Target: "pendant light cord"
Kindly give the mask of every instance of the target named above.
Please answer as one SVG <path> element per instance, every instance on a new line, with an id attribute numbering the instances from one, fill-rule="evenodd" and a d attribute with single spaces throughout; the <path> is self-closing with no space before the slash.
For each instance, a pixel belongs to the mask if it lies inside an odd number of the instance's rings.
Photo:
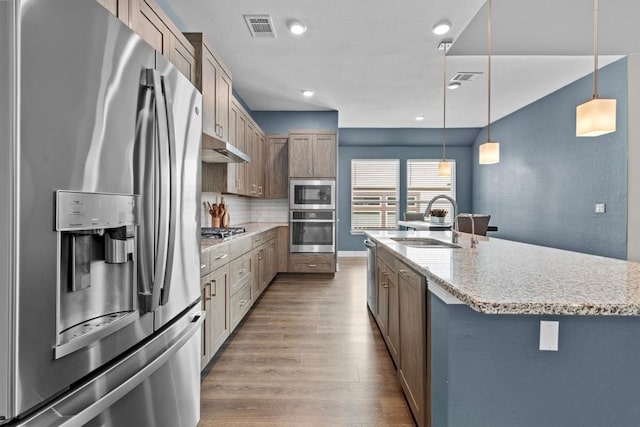
<path id="1" fill-rule="evenodd" d="M 598 98 L 598 49 L 599 15 L 599 0 L 594 0 L 594 82 L 593 99 Z"/>
<path id="2" fill-rule="evenodd" d="M 444 61 L 443 72 L 443 153 L 442 160 L 446 162 L 446 97 L 447 99 L 446 93 L 447 89 L 446 84 L 446 77 L 447 73 L 446 62 L 447 46 L 444 42 L 443 49 L 443 53 L 444 51 L 443 57 Z"/>
<path id="3" fill-rule="evenodd" d="M 490 142 L 491 140 L 491 70 L 492 38 L 491 22 L 492 10 L 492 0 L 488 0 L 488 24 L 487 28 L 488 59 L 488 120 L 487 141 Z"/>

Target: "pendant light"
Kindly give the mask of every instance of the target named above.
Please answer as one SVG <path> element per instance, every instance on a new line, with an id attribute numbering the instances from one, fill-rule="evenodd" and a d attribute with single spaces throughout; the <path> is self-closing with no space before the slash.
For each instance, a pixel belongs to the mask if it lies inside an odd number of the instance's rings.
<path id="1" fill-rule="evenodd" d="M 443 144 L 442 159 L 438 165 L 438 176 L 445 177 L 451 177 L 451 162 L 446 160 L 446 93 L 447 89 L 446 68 L 446 56 L 448 48 L 452 42 L 447 41 L 443 41 L 440 45 L 443 51 L 443 64 L 444 62 L 443 71 Z"/>
<path id="2" fill-rule="evenodd" d="M 600 99 L 598 96 L 598 33 L 599 9 L 599 0 L 594 0 L 594 86 L 592 99 L 576 107 L 576 136 L 580 137 L 585 136 L 589 137 L 594 136 L 598 136 L 616 131 L 616 99 Z"/>
<path id="3" fill-rule="evenodd" d="M 491 139 L 491 55 L 492 51 L 491 36 L 492 4 L 492 0 L 488 0 L 488 116 L 487 137 L 487 141 L 479 146 L 479 164 L 494 164 L 499 162 L 500 146 L 499 142 L 493 141 Z"/>

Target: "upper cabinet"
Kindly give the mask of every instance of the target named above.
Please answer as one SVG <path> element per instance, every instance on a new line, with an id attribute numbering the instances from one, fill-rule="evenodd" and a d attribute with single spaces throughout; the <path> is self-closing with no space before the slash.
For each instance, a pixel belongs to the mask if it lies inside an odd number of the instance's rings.
<path id="1" fill-rule="evenodd" d="M 202 33 L 185 33 L 186 38 L 190 41 L 195 49 L 196 63 L 196 85 L 203 95 L 203 133 L 230 143 L 231 127 L 230 113 L 232 84 L 231 75 L 229 71 L 204 38 Z"/>
<path id="2" fill-rule="evenodd" d="M 310 131 L 291 131 L 289 135 L 289 176 L 295 178 L 336 178 L 336 134 L 332 131 L 320 131 L 312 130 Z"/>
<path id="3" fill-rule="evenodd" d="M 264 175 L 265 183 L 265 198 L 276 199 L 284 199 L 288 197 L 288 139 L 287 135 L 268 135 L 265 147 L 265 160 L 268 167 L 265 171 Z"/>
<path id="4" fill-rule="evenodd" d="M 149 44 L 164 56 L 195 84 L 195 49 L 187 40 L 154 0 L 97 0 L 101 4 L 138 34 Z"/>

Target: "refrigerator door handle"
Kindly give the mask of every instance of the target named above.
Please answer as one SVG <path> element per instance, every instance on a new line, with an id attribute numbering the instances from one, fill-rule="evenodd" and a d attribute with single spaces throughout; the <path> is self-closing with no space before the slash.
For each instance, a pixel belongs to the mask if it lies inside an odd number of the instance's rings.
<path id="1" fill-rule="evenodd" d="M 175 124 L 173 112 L 173 106 L 170 99 L 173 99 L 169 95 L 167 85 L 162 77 L 162 84 L 165 103 L 166 119 L 168 134 L 167 140 L 169 151 L 169 177 L 170 181 L 169 198 L 170 202 L 169 207 L 169 223 L 168 250 L 166 264 L 166 272 L 160 299 L 160 305 L 164 305 L 168 302 L 170 292 L 173 261 L 175 250 L 176 234 L 177 216 L 178 194 L 177 159 L 175 136 Z"/>
<path id="2" fill-rule="evenodd" d="M 170 197 L 170 184 L 166 185 L 167 176 L 171 177 L 171 165 L 169 144 L 170 132 L 167 116 L 166 102 L 160 73 L 154 69 L 147 69 L 147 85 L 152 88 L 155 100 L 155 110 L 157 121 L 158 136 L 157 140 L 158 156 L 159 160 L 156 172 L 156 182 L 160 184 L 156 196 L 159 201 L 159 214 L 156 229 L 157 241 L 153 287 L 151 305 L 151 310 L 155 311 L 159 305 L 161 291 L 167 277 L 168 243 L 170 231 L 170 201 L 165 200 Z"/>

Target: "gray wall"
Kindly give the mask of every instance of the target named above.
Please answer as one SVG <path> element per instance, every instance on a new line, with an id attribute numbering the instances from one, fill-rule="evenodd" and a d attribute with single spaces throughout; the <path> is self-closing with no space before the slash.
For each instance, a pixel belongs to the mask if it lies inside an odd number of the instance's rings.
<path id="1" fill-rule="evenodd" d="M 587 76 L 492 124 L 492 138 L 501 143 L 500 163 L 493 165 L 478 165 L 478 145 L 486 141 L 486 128 L 478 136 L 473 147 L 473 209 L 477 212 L 485 212 L 492 215 L 491 222 L 500 228 L 497 237 L 587 253 L 625 259 L 627 246 L 627 61 L 623 59 L 602 69 L 599 75 L 599 93 L 601 98 L 617 98 L 617 132 L 594 138 L 579 138 L 575 136 L 575 107 L 591 97 L 593 77 Z M 603 215 L 594 213 L 596 203 L 606 203 L 607 212 Z"/>
<path id="2" fill-rule="evenodd" d="M 350 231 L 351 163 L 351 159 L 400 159 L 400 218 L 406 210 L 406 159 L 440 159 L 442 155 L 442 148 L 438 146 L 403 146 L 394 144 L 394 140 L 389 140 L 386 146 L 357 146 L 343 145 L 343 143 L 349 144 L 345 139 L 345 133 L 341 128 L 340 133 L 340 143 L 338 153 L 338 215 L 339 221 L 337 231 L 338 235 L 337 242 L 339 251 L 363 251 L 364 235 L 351 235 Z M 456 185 L 457 201 L 461 212 L 471 212 L 471 197 L 472 161 L 471 146 L 463 147 L 459 146 L 447 148 L 447 158 L 456 160 Z"/>
<path id="3" fill-rule="evenodd" d="M 266 134 L 286 134 L 293 129 L 317 129 L 338 130 L 338 111 L 252 111 L 251 114 L 255 121 L 263 130 Z"/>
<path id="4" fill-rule="evenodd" d="M 640 418 L 640 364 L 637 359 L 640 352 L 640 318 L 633 316 L 546 316 L 489 315 L 477 313 L 465 305 L 447 305 L 431 294 L 432 354 L 432 406 L 434 427 L 476 427 L 480 426 L 503 427 L 601 427 L 605 426 L 636 427 Z M 539 320 L 559 320 L 559 352 L 539 351 Z"/>

